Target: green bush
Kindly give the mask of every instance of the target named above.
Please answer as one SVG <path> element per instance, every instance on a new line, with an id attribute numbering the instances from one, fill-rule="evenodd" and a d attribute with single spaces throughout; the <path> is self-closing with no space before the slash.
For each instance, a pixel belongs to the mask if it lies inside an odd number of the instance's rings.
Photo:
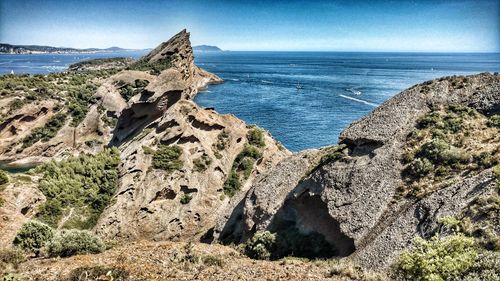
<path id="1" fill-rule="evenodd" d="M 444 238 L 434 237 L 428 241 L 421 238 L 415 239 L 412 250 L 402 252 L 399 258 L 397 265 L 399 271 L 407 280 L 426 281 L 434 280 L 439 281 L 450 280 L 454 278 L 458 278 L 464 273 L 468 271 L 474 264 L 478 255 L 475 246 L 474 238 L 469 238 L 462 235 L 454 235 Z"/>
<path id="2" fill-rule="evenodd" d="M 422 145 L 418 151 L 417 150 L 416 156 L 421 158 L 425 158 L 429 160 L 433 163 L 437 165 L 449 165 L 461 163 L 466 163 L 470 157 L 461 149 L 453 146 L 449 144 L 444 140 L 440 139 L 434 139 Z"/>
<path id="3" fill-rule="evenodd" d="M 265 146 L 264 135 L 262 130 L 258 128 L 253 128 L 249 130 L 247 134 L 247 139 L 250 145 L 253 145 L 259 147 L 263 147 Z"/>
<path id="4" fill-rule="evenodd" d="M 42 173 L 43 176 L 39 183 L 39 189 L 45 196 L 47 201 L 41 205 L 36 217 L 42 221 L 51 225 L 56 226 L 62 216 L 64 210 L 74 209 L 73 213 L 75 217 L 85 217 L 76 224 L 71 217 L 67 222 L 77 228 L 90 228 L 96 223 L 98 218 L 104 209 L 109 203 L 116 190 L 118 179 L 118 166 L 120 162 L 120 158 L 118 149 L 112 148 L 103 151 L 95 155 L 90 155 L 83 154 L 77 157 L 71 157 L 60 162 L 53 161 L 37 167 L 36 171 Z"/>
<path id="5" fill-rule="evenodd" d="M 241 186 L 240 179 L 238 173 L 235 172 L 237 171 L 232 170 L 230 174 L 226 180 L 223 186 L 224 194 L 225 194 L 230 197 L 235 196 L 236 192 L 240 190 Z"/>
<path id="6" fill-rule="evenodd" d="M 487 124 L 489 127 L 493 127 L 500 128 L 500 115 L 492 115 L 487 122 Z"/>
<path id="7" fill-rule="evenodd" d="M 5 184 L 9 182 L 9 178 L 6 172 L 2 170 L 0 170 L 0 186 Z"/>
<path id="8" fill-rule="evenodd" d="M 224 131 L 220 132 L 217 137 L 217 141 L 214 145 L 215 148 L 220 151 L 225 149 L 228 145 L 228 143 L 229 135 Z"/>
<path id="9" fill-rule="evenodd" d="M 437 112 L 432 112 L 430 113 L 425 115 L 421 117 L 417 120 L 417 127 L 421 129 L 435 127 L 440 127 L 443 125 L 440 114 Z"/>
<path id="10" fill-rule="evenodd" d="M 47 245 L 47 252 L 50 257 L 67 257 L 75 255 L 84 254 L 94 254 L 102 252 L 105 250 L 105 245 L 99 238 L 95 236 L 89 231 L 72 229 L 70 230 L 63 230 L 57 233 L 53 238 Z"/>
<path id="11" fill-rule="evenodd" d="M 183 166 L 183 162 L 179 159 L 182 153 L 182 151 L 180 147 L 176 145 L 170 146 L 164 145 L 160 145 L 153 155 L 153 161 L 152 163 L 154 168 L 164 170 L 168 172 L 181 169 Z"/>
<path id="12" fill-rule="evenodd" d="M 416 178 L 419 178 L 424 176 L 428 174 L 432 171 L 434 170 L 434 165 L 428 159 L 424 158 L 416 158 L 409 164 L 405 171 L 410 175 Z"/>
<path id="13" fill-rule="evenodd" d="M 14 245 L 23 249 L 27 251 L 33 252 L 38 255 L 43 247 L 53 238 L 54 234 L 54 230 L 49 226 L 41 222 L 34 220 L 30 220 L 22 225 L 22 226 L 15 237 L 13 243 Z"/>
<path id="14" fill-rule="evenodd" d="M 251 158 L 245 158 L 241 160 L 237 168 L 238 171 L 243 171 L 243 174 L 245 179 L 249 177 L 250 176 L 254 166 L 255 161 Z"/>
<path id="15" fill-rule="evenodd" d="M 271 258 L 272 253 L 276 251 L 276 235 L 268 231 L 260 232 L 255 233 L 253 237 L 244 245 L 244 251 L 247 256 L 254 259 L 267 260 Z"/>
<path id="16" fill-rule="evenodd" d="M 243 173 L 243 177 L 246 179 L 250 176 L 254 166 L 255 161 L 262 157 L 262 153 L 254 146 L 246 145 L 242 151 L 237 155 L 233 163 L 231 172 L 225 182 L 223 188 L 224 192 L 227 196 L 232 197 L 241 188 L 240 177 L 239 172 Z"/>
<path id="17" fill-rule="evenodd" d="M 53 227 L 57 227 L 59 222 L 63 215 L 63 209 L 61 201 L 54 198 L 48 198 L 47 201 L 39 206 L 35 217 L 39 220 Z"/>
<path id="18" fill-rule="evenodd" d="M 235 161 L 237 167 L 241 161 L 242 160 L 246 157 L 253 158 L 251 159 L 257 160 L 261 158 L 262 157 L 262 153 L 255 147 L 251 146 L 245 146 L 243 150 L 236 156 Z"/>
<path id="19" fill-rule="evenodd" d="M 180 202 L 182 204 L 187 204 L 191 201 L 192 197 L 193 196 L 189 194 L 185 194 L 181 197 Z"/>

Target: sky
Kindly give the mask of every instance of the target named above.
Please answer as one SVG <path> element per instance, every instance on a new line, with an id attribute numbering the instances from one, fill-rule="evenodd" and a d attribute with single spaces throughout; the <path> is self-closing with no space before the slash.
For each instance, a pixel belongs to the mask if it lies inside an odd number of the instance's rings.
<path id="1" fill-rule="evenodd" d="M 339 0 L 335 1 L 302 1 L 296 0 L 282 1 L 192 0 L 170 1 L 84 0 L 80 1 L 70 0 L 56 1 L 36 0 L 0 0 L 0 42 L 14 44 L 29 44 L 83 48 L 93 47 L 104 48 L 114 46 L 138 49 L 154 47 L 185 28 L 190 32 L 193 45 L 205 44 L 218 46 L 224 50 L 285 51 L 397 51 L 438 52 L 500 52 L 500 0 L 484 0 L 370 1 Z"/>

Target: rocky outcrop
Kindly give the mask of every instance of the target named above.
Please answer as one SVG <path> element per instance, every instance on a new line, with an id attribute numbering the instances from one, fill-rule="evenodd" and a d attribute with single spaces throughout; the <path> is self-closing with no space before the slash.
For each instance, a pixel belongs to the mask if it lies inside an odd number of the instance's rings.
<path id="1" fill-rule="evenodd" d="M 418 118 L 437 106 L 460 105 L 472 107 L 487 116 L 498 113 L 500 101 L 500 75 L 486 73 L 465 77 L 448 77 L 415 86 L 390 99 L 370 114 L 349 126 L 340 136 L 340 144 L 346 145 L 341 158 L 318 166 L 308 176 L 304 173 L 318 165 L 298 160 L 306 156 L 300 154 L 287 158 L 254 183 L 244 198 L 235 204 L 239 219 L 238 224 L 230 215 L 221 216 L 214 235 L 222 242 L 241 242 L 261 230 L 278 231 L 283 222 L 292 223 L 304 233 L 318 232 L 336 249 L 339 256 L 349 256 L 369 268 L 388 267 L 400 251 L 406 247 L 416 235 L 427 236 L 432 234 L 439 218 L 446 215 L 458 215 L 474 198 L 494 191 L 495 185 L 490 168 L 477 175 L 462 174 L 459 182 L 420 199 L 396 199 L 396 190 L 405 183 L 402 177 L 402 159 L 407 136 L 415 127 Z M 301 174 L 306 176 L 302 181 L 298 181 Z M 287 163 L 295 163 L 292 170 Z M 313 155 L 319 152 L 309 152 Z"/>
<path id="2" fill-rule="evenodd" d="M 248 144 L 247 134 L 251 128 L 231 115 L 220 115 L 213 110 L 201 108 L 192 101 L 197 92 L 209 84 L 223 82 L 220 78 L 195 66 L 188 33 L 184 30 L 168 41 L 161 44 L 149 54 L 135 62 L 116 60 L 83 63 L 73 67 L 64 81 L 70 80 L 73 74 L 84 78 L 93 77 L 91 83 L 98 86 L 84 118 L 77 126 L 72 125 L 69 115 L 53 138 L 33 143 L 28 147 L 21 149 L 24 138 L 32 133 L 34 128 L 47 126 L 49 119 L 65 109 L 62 104 L 74 101 L 62 91 L 57 100 L 54 95 L 41 102 L 24 105 L 12 112 L 2 112 L 12 116 L 3 122 L 0 128 L 0 159 L 8 161 L 20 161 L 25 164 L 61 159 L 70 155 L 100 152 L 106 145 L 118 147 L 121 152 L 120 178 L 113 204 L 106 209 L 94 229 L 96 233 L 104 238 L 129 240 L 142 239 L 166 240 L 171 239 L 198 239 L 213 228 L 217 214 L 228 204 L 230 198 L 224 195 L 223 186 L 232 169 L 235 158 Z M 264 146 L 259 149 L 262 154 L 247 177 L 241 181 L 241 194 L 245 191 L 256 176 L 271 168 L 279 161 L 290 154 L 265 131 L 263 135 Z M 182 168 L 174 171 L 167 171 L 153 167 L 153 152 L 164 145 L 180 147 Z M 16 224 L 9 223 L 12 230 L 2 241 L 10 242 L 22 221 L 30 217 L 31 213 L 18 219 Z M 221 133 L 224 137 L 224 148 L 217 148 Z M 21 200 L 18 193 L 17 199 L 6 196 L 6 200 Z M 56 75 L 50 82 L 60 83 Z M 116 70 L 117 64 L 128 68 Z M 124 96 L 126 86 L 132 89 Z M 3 103 L 10 104 L 10 100 L 0 99 Z"/>
<path id="3" fill-rule="evenodd" d="M 231 170 L 236 155 L 242 151 L 248 141 L 246 136 L 249 129 L 243 122 L 230 115 L 221 116 L 214 111 L 201 108 L 190 100 L 200 88 L 204 87 L 209 83 L 219 83 L 221 79 L 195 66 L 188 33 L 184 30 L 140 60 L 152 63 L 174 56 L 174 67 L 161 72 L 158 76 L 151 75 L 145 76 L 143 72 L 125 71 L 114 76 L 115 81 L 133 81 L 137 79 L 143 79 L 149 82 L 142 93 L 133 97 L 121 113 L 110 144 L 120 147 L 122 160 L 120 183 L 115 203 L 106 210 L 95 229 L 98 234 L 106 238 L 119 239 L 195 239 L 200 237 L 213 226 L 216 215 L 229 201 L 224 195 L 222 187 Z M 152 157 L 144 147 L 155 149 L 162 145 L 178 145 L 181 149 L 183 166 L 179 171 L 167 172 L 152 167 Z M 282 148 L 266 133 L 262 160 L 261 158 L 246 183 L 251 182 L 255 176 L 274 166 L 279 161 L 290 153 Z M 219 151 L 215 148 L 219 136 L 223 132 L 228 136 L 225 150 Z M 200 159 L 210 162 L 205 169 L 196 169 L 196 163 Z M 181 203 L 183 197 L 190 198 L 188 202 Z"/>

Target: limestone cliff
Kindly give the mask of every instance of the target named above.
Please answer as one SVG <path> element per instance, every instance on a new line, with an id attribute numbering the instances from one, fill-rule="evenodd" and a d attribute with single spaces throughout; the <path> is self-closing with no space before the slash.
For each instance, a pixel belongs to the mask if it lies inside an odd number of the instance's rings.
<path id="1" fill-rule="evenodd" d="M 208 84 L 223 82 L 220 78 L 195 66 L 188 33 L 184 30 L 137 61 L 113 59 L 83 63 L 73 66 L 69 72 L 40 77 L 51 89 L 45 98 L 30 103 L 28 90 L 9 93 L 8 97 L 0 101 L 9 106 L 3 107 L 4 120 L 0 126 L 0 159 L 16 163 L 44 162 L 50 159 L 58 160 L 82 153 L 97 153 L 107 146 L 117 146 L 121 153 L 119 184 L 111 205 L 105 210 L 94 229 L 97 234 L 107 239 L 198 239 L 213 227 L 217 212 L 229 202 L 229 196 L 224 195 L 224 183 L 234 169 L 235 158 L 250 146 L 260 153 L 244 177 L 239 180 L 241 186 L 235 191 L 247 189 L 255 176 L 264 172 L 290 153 L 264 131 L 249 126 L 231 115 L 220 115 L 212 109 L 201 108 L 191 100 L 199 90 Z M 38 211 L 35 205 L 30 206 L 30 212 L 23 211 L 25 203 L 17 204 L 24 193 L 12 180 L 2 193 L 7 203 L 0 210 L 4 218 L 3 227 L 11 229 L 1 240 L 9 244 L 21 223 Z M 161 169 L 154 165 L 155 153 L 165 147 L 174 147 L 180 151 L 179 166 L 174 170 Z M 37 174 L 31 180 L 35 190 L 28 189 L 30 201 L 43 202 L 44 196 L 36 192 Z M 248 134 L 257 130 L 261 133 L 262 143 L 258 148 L 249 145 Z M 64 219 L 79 215 L 69 211 Z M 12 99 L 19 100 L 20 106 L 12 106 Z M 85 108 L 77 109 L 79 101 Z M 88 89 L 87 97 L 80 93 Z M 73 85 L 80 87 L 72 93 Z"/>
<path id="2" fill-rule="evenodd" d="M 352 124 L 341 133 L 339 146 L 292 155 L 255 180 L 247 194 L 221 217 L 214 235 L 222 242 L 243 242 L 258 231 L 268 230 L 278 233 L 291 224 L 303 233 L 319 233 L 335 248 L 337 256 L 348 256 L 366 267 L 377 269 L 389 266 L 403 249 L 408 248 L 412 239 L 417 236 L 428 238 L 437 232 L 439 219 L 446 216 L 460 216 L 475 201 L 482 196 L 495 195 L 498 191 L 490 165 L 498 164 L 500 140 L 498 128 L 485 126 L 489 116 L 500 113 L 500 75 L 487 73 L 464 77 L 447 77 L 414 86 L 389 100 L 364 118 Z M 419 178 L 408 176 L 406 172 L 412 164 L 405 163 L 406 153 L 414 151 L 411 157 L 421 157 L 426 138 L 433 138 L 427 144 L 445 140 L 455 144 L 450 146 L 461 158 L 461 164 L 453 167 L 441 167 L 445 161 L 440 159 L 434 164 L 438 172 L 432 172 Z M 482 154 L 491 157 L 487 165 L 479 164 Z M 428 120 L 439 124 L 434 127 L 427 124 Z"/>

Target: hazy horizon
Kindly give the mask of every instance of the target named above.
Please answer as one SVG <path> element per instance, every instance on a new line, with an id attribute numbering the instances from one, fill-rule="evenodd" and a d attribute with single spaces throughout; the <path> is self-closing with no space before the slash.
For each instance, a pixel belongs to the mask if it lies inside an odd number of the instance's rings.
<path id="1" fill-rule="evenodd" d="M 499 17 L 500 1 L 474 1 L 470 0 L 448 1 L 364 1 L 351 2 L 343 1 L 255 1 L 249 2 L 225 1 L 154 1 L 138 4 L 131 1 L 45 1 L 41 4 L 31 0 L 2 0 L 0 4 L 0 42 L 17 45 L 39 45 L 75 48 L 107 48 L 115 46 L 127 49 L 144 49 L 153 48 L 185 28 L 190 32 L 192 45 L 214 45 L 228 51 L 286 51 L 309 52 L 420 52 L 443 53 L 500 53 L 500 22 Z"/>

